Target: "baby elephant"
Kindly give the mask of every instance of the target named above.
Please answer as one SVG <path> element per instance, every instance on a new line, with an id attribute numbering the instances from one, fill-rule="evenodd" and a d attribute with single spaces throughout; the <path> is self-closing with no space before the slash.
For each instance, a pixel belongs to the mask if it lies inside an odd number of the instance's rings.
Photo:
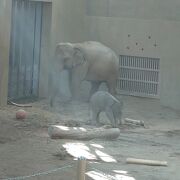
<path id="1" fill-rule="evenodd" d="M 104 111 L 106 114 L 108 118 L 111 122 L 113 127 L 117 127 L 120 124 L 122 124 L 121 115 L 122 117 L 122 112 L 123 102 L 120 101 L 113 96 L 109 93 L 104 91 L 99 91 L 95 93 L 94 93 L 91 98 L 90 101 L 90 107 L 92 115 L 91 120 L 91 124 L 94 125 L 98 125 L 99 123 L 99 114 Z"/>

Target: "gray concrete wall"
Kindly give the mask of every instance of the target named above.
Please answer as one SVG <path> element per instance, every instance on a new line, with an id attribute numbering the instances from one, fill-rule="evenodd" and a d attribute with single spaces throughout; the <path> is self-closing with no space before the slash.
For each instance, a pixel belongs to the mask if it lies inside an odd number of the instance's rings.
<path id="1" fill-rule="evenodd" d="M 51 0 L 44 0 L 45 4 L 44 5 L 43 13 L 42 32 L 42 41 L 40 67 L 39 95 L 42 97 L 46 97 L 48 92 L 48 73 L 49 66 L 51 62 L 52 56 L 51 56 L 54 51 L 55 45 L 60 42 L 67 41 L 72 42 L 83 41 L 85 36 L 84 29 L 84 0 L 52 0 L 52 8 L 50 4 Z M 0 63 L 0 104 L 6 104 L 7 100 L 8 84 L 8 68 L 9 58 L 10 36 L 11 12 L 11 6 L 12 0 L 0 0 L 0 25 L 1 23 L 0 30 L 0 58 L 1 56 Z"/>
<path id="2" fill-rule="evenodd" d="M 179 49 L 180 41 L 180 12 L 179 10 L 180 4 L 178 0 L 169 1 L 167 0 L 151 0 L 153 1 L 139 0 L 134 1 L 132 0 L 92 0 L 90 1 L 86 0 L 86 14 L 84 22 L 85 22 L 86 34 L 87 40 L 96 40 L 102 42 L 116 51 L 117 54 L 121 54 L 156 57 L 159 57 L 161 62 L 160 83 L 161 81 L 160 96 L 160 100 L 162 104 L 176 109 L 180 109 L 180 83 L 179 79 L 180 73 L 179 69 L 180 65 L 180 53 Z"/>
<path id="3" fill-rule="evenodd" d="M 85 0 L 86 2 L 86 11 L 87 15 L 92 16 L 116 17 L 120 17 L 141 19 L 154 19 L 175 20 L 180 20 L 180 11 L 179 13 L 180 4 L 178 0 L 170 0 L 172 1 L 166 0 L 152 0 L 148 1 L 144 0 L 135 0 L 137 1 L 131 0 Z"/>
<path id="4" fill-rule="evenodd" d="M 47 62 L 51 62 L 51 56 L 54 51 L 56 43 L 65 41 L 74 42 L 80 42 L 86 40 L 96 40 L 102 42 L 116 51 L 117 54 L 122 54 L 143 56 L 160 57 L 161 61 L 161 84 L 160 99 L 163 105 L 169 106 L 180 110 L 180 80 L 179 82 L 180 53 L 179 49 L 180 45 L 180 5 L 179 0 L 174 0 L 170 1 L 166 0 L 153 0 L 149 1 L 143 0 L 89 0 L 52 0 L 52 25 L 50 30 L 48 23 L 43 24 L 44 28 L 43 32 L 44 36 L 42 42 L 41 67 L 40 78 L 45 77 L 47 78 L 47 72 L 42 59 Z M 9 48 L 11 17 L 11 0 L 0 0 L 0 57 L 0 103 L 5 105 L 7 97 L 8 77 L 8 66 Z M 48 92 L 44 87 L 46 87 L 47 83 L 44 84 L 40 84 L 43 96 Z M 49 22 L 49 10 L 47 6 L 46 9 L 45 15 L 48 20 L 46 22 Z M 50 52 L 48 53 L 49 48 L 48 41 L 50 41 Z M 47 36 L 51 31 L 51 37 Z M 137 41 L 138 45 L 135 45 Z"/>
<path id="5" fill-rule="evenodd" d="M 60 42 L 78 42 L 83 41 L 85 37 L 84 28 L 84 5 L 85 1 L 83 0 L 53 0 L 52 20 L 52 29 L 51 33 L 52 37 L 52 49 L 54 50 L 55 45 Z"/>
<path id="6" fill-rule="evenodd" d="M 8 74 L 9 56 L 10 38 L 11 20 L 11 0 L 1 0 L 0 3 L 0 105 L 6 105 L 7 103 L 8 84 Z"/>

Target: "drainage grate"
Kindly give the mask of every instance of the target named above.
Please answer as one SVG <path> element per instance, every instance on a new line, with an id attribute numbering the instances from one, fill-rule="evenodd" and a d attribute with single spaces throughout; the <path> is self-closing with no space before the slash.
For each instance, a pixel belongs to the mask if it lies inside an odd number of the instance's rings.
<path id="1" fill-rule="evenodd" d="M 160 59 L 158 58 L 140 57 L 134 56 L 120 55 L 119 63 L 120 69 L 119 73 L 120 72 L 118 81 L 117 86 L 118 93 L 122 94 L 138 96 L 144 97 L 148 97 L 159 98 L 159 81 L 160 63 Z"/>

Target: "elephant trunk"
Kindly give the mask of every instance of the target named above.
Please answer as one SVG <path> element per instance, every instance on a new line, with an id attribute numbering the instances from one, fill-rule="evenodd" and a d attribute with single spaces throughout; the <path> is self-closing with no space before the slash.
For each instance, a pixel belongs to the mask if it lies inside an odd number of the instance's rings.
<path id="1" fill-rule="evenodd" d="M 64 69 L 64 65 L 61 61 L 58 66 L 59 72 L 62 72 Z"/>
<path id="2" fill-rule="evenodd" d="M 62 59 L 56 55 L 55 55 L 52 62 L 51 67 L 51 71 L 54 72 L 58 73 L 63 71 L 64 70 L 64 66 L 63 59 Z"/>

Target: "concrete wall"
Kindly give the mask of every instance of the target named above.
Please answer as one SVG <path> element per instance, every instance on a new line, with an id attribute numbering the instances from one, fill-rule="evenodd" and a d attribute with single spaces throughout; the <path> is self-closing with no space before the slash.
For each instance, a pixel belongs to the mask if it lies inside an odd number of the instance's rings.
<path id="1" fill-rule="evenodd" d="M 180 53 L 179 49 L 180 45 L 180 5 L 179 0 L 152 0 L 150 1 L 142 0 L 77 0 L 52 0 L 52 19 L 50 18 L 51 10 L 50 6 L 46 6 L 44 10 L 44 16 L 42 37 L 40 84 L 40 94 L 43 96 L 47 94 L 47 81 L 43 82 L 43 78 L 47 80 L 47 66 L 43 66 L 47 61 L 50 62 L 56 43 L 65 41 L 74 42 L 80 42 L 86 40 L 96 40 L 102 42 L 115 50 L 117 54 L 122 54 L 143 56 L 160 57 L 161 61 L 161 84 L 160 99 L 163 105 L 167 105 L 176 109 L 180 109 L 180 80 L 179 82 Z M 9 48 L 11 17 L 11 0 L 0 0 L 0 57 L 0 104 L 5 104 L 7 98 L 8 76 L 8 66 Z M 50 29 L 50 20 L 52 24 Z"/>
<path id="2" fill-rule="evenodd" d="M 51 4 L 51 0 L 43 0 L 44 2 L 43 14 L 42 31 L 42 42 L 41 53 L 40 66 L 41 64 L 40 71 L 39 94 L 42 97 L 46 97 L 48 92 L 48 72 L 49 66 L 51 62 L 52 56 L 51 56 L 54 51 L 55 46 L 58 42 L 67 41 L 72 42 L 83 41 L 85 37 L 84 28 L 84 0 L 53 0 Z M 1 23 L 0 30 L 0 58 L 1 56 L 0 63 L 0 104 L 6 104 L 7 100 L 8 84 L 8 67 L 9 59 L 10 37 L 11 11 L 11 6 L 12 0 L 0 0 L 0 25 Z M 38 0 L 32 0 L 35 1 L 40 1 Z"/>
<path id="3" fill-rule="evenodd" d="M 52 15 L 52 29 L 51 33 L 52 37 L 52 49 L 54 50 L 55 45 L 60 42 L 78 42 L 83 41 L 85 37 L 84 28 L 84 10 L 85 4 L 84 6 L 85 1 L 83 0 L 53 0 Z"/>
<path id="4" fill-rule="evenodd" d="M 162 68 L 161 75 L 161 97 L 160 99 L 163 105 L 171 107 L 179 110 L 180 108 L 180 79 L 179 81 L 180 73 L 180 69 L 179 71 L 180 63 L 180 49 L 179 51 L 180 43 L 180 22 L 170 21 L 172 22 L 164 22 L 160 23 L 162 32 L 160 34 L 160 39 L 162 43 L 160 51 L 161 53 L 161 60 L 162 58 L 161 65 L 161 70 Z"/>
<path id="5" fill-rule="evenodd" d="M 7 104 L 7 100 L 8 84 L 8 72 L 9 56 L 10 38 L 11 20 L 11 0 L 1 0 L 0 3 L 0 105 L 4 105 Z"/>
<path id="6" fill-rule="evenodd" d="M 167 0 L 153 0 L 149 1 L 143 0 L 135 0 L 137 1 L 129 0 L 86 0 L 86 14 L 84 22 L 85 22 L 86 34 L 87 40 L 96 40 L 102 42 L 115 50 L 117 54 L 121 54 L 156 57 L 159 57 L 161 62 L 160 83 L 161 81 L 160 98 L 162 104 L 176 109 L 180 109 L 180 83 L 179 79 L 180 71 L 178 70 L 180 66 L 180 53 L 179 49 L 180 41 L 180 4 L 178 0 L 169 1 Z"/>

